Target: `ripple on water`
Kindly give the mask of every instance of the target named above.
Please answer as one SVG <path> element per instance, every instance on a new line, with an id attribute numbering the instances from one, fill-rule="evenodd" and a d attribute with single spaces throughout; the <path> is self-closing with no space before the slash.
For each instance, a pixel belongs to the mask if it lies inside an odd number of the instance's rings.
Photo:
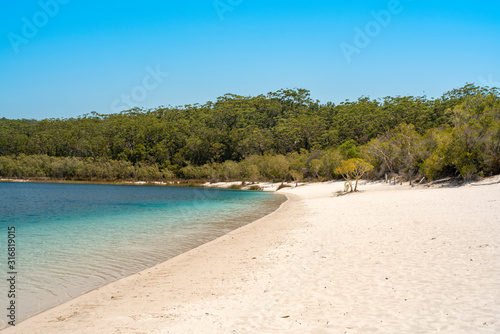
<path id="1" fill-rule="evenodd" d="M 16 226 L 16 261 L 19 280 L 17 321 L 22 320 L 91 290 L 123 277 L 155 265 L 255 220 L 273 211 L 285 200 L 284 196 L 258 192 L 229 191 L 209 189 L 124 186 L 16 183 L 0 183 L 0 194 L 3 199 L 0 203 L 0 227 Z M 5 292 L 6 282 L 2 281 L 0 288 Z M 4 321 L 0 328 L 6 326 Z"/>

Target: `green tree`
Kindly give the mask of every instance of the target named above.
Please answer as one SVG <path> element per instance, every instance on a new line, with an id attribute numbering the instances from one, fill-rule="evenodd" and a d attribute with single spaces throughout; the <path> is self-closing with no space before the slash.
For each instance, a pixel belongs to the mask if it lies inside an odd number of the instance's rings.
<path id="1" fill-rule="evenodd" d="M 485 156 L 484 152 L 488 149 L 490 140 L 489 136 L 495 135 L 500 119 L 500 100 L 498 96 L 490 95 L 484 96 L 476 96 L 469 98 L 463 103 L 456 107 L 452 110 L 454 127 L 452 139 L 452 143 L 453 147 L 450 151 L 453 164 L 466 181 L 470 181 L 473 175 L 486 168 Z"/>

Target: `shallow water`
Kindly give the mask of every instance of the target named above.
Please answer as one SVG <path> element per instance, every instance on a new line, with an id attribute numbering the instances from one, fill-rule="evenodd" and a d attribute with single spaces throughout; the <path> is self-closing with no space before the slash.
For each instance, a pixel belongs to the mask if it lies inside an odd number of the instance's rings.
<path id="1" fill-rule="evenodd" d="M 11 298 L 6 298 L 9 288 L 7 281 L 9 269 L 7 265 L 7 253 L 8 227 L 15 227 L 16 317 L 17 322 L 110 282 L 155 265 L 266 215 L 274 210 L 285 200 L 284 196 L 270 193 L 194 188 L 71 184 L 0 183 L 0 239 L 4 249 L 0 252 L 4 278 L 0 282 L 1 308 L 6 309 Z M 7 317 L 0 317 L 0 329 L 7 324 Z"/>

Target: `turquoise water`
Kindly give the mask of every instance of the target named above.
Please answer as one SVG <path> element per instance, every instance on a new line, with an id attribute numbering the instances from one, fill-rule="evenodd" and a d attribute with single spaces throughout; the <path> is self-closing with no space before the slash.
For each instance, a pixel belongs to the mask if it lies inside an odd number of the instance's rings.
<path id="1" fill-rule="evenodd" d="M 3 245 L 0 259 L 4 269 L 2 275 L 7 276 L 7 251 L 8 227 L 14 226 L 16 230 L 16 320 L 19 321 L 115 280 L 155 265 L 268 214 L 276 209 L 285 200 L 284 196 L 260 192 L 254 192 L 192 188 L 71 184 L 0 183 L 0 240 Z M 7 307 L 7 277 L 0 281 L 1 308 Z M 6 325 L 7 317 L 0 318 L 0 329 Z"/>

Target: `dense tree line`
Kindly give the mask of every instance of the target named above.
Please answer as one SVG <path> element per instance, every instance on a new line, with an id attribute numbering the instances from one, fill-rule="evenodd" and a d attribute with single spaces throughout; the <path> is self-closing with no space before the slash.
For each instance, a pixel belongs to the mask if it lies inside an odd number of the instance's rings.
<path id="1" fill-rule="evenodd" d="M 331 179 L 339 176 L 334 172 L 344 159 L 362 159 L 374 166 L 370 173 L 371 177 L 378 178 L 388 175 L 399 175 L 409 180 L 426 175 L 428 179 L 444 176 L 461 176 L 467 180 L 476 175 L 490 175 L 500 173 L 500 97 L 497 90 L 469 85 L 448 92 L 439 98 L 429 99 L 424 96 L 401 96 L 376 99 L 362 97 L 355 101 L 322 104 L 310 98 L 309 91 L 301 89 L 282 90 L 264 95 L 249 97 L 228 94 L 212 102 L 181 107 L 161 107 L 149 110 L 133 109 L 110 115 L 90 114 L 70 119 L 18 120 L 0 119 L 0 177 L 42 177 L 90 180 L 99 179 L 133 179 L 156 180 L 177 178 L 219 180 L 272 180 Z"/>

